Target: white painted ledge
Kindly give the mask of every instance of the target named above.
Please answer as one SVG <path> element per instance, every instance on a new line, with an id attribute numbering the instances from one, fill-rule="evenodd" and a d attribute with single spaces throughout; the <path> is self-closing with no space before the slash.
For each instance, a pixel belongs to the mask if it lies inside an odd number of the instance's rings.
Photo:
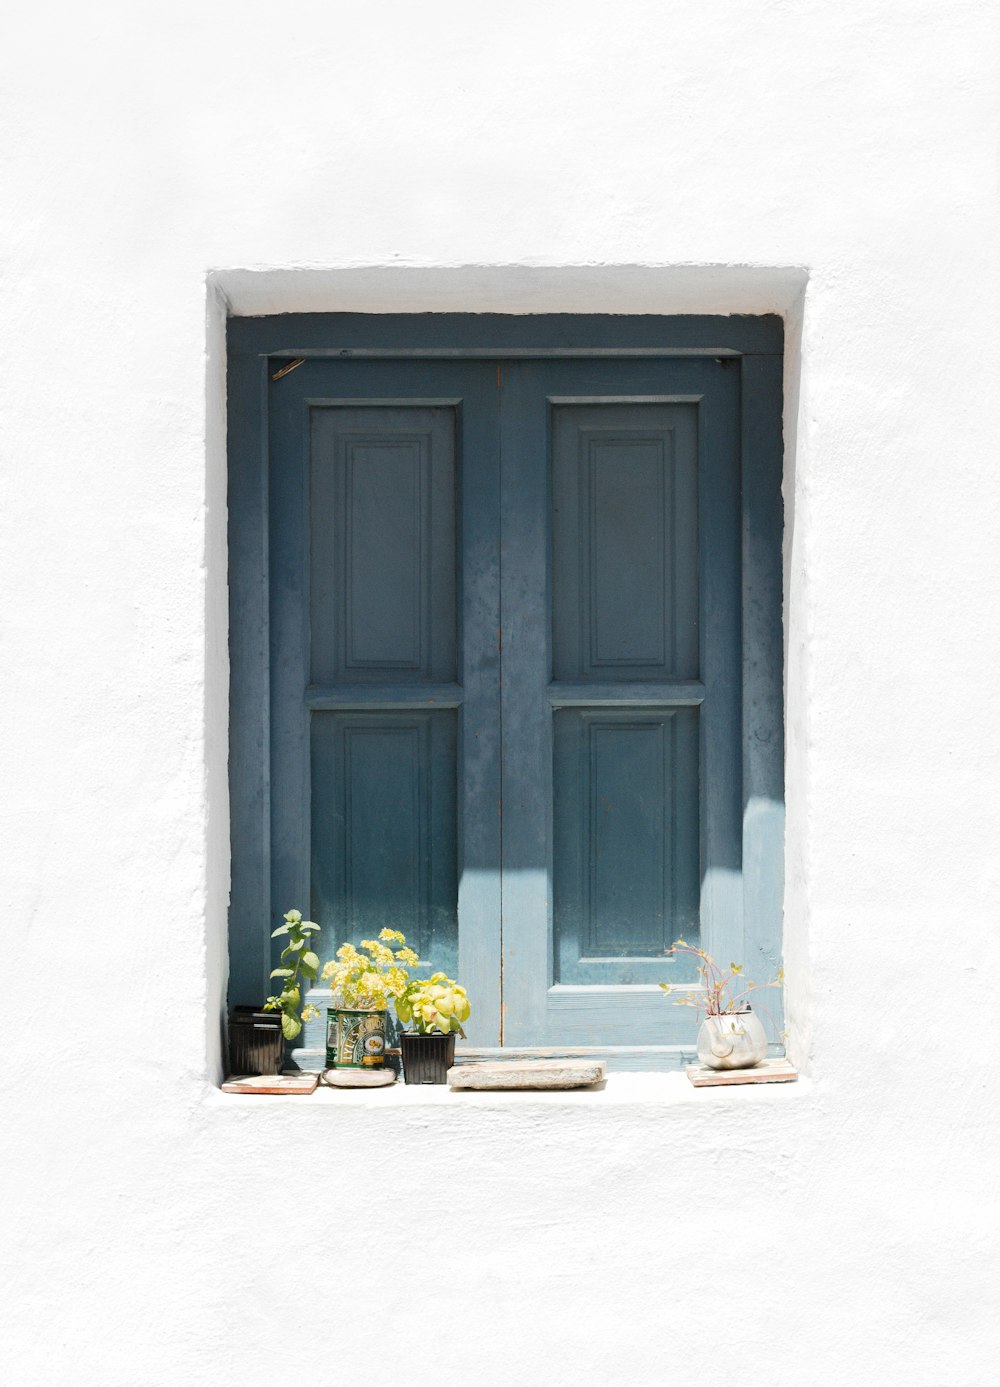
<path id="1" fill-rule="evenodd" d="M 210 1108 L 246 1111 L 247 1107 L 303 1108 L 314 1111 L 320 1108 L 387 1109 L 406 1112 L 414 1109 L 447 1108 L 457 1113 L 461 1109 L 532 1109 L 544 1107 L 598 1110 L 641 1110 L 645 1113 L 671 1108 L 725 1110 L 747 1107 L 782 1107 L 807 1100 L 813 1088 L 810 1080 L 802 1078 L 790 1083 L 756 1084 L 695 1089 L 683 1073 L 655 1073 L 629 1072 L 611 1074 L 600 1088 L 552 1091 L 536 1090 L 504 1091 L 453 1091 L 446 1086 L 397 1084 L 384 1089 L 334 1089 L 321 1083 L 311 1095 L 225 1094 L 215 1087 L 206 1090 L 205 1105 Z"/>
<path id="2" fill-rule="evenodd" d="M 803 295 L 809 274 L 805 266 L 749 264 L 553 264 L 539 263 L 443 265 L 400 260 L 390 264 L 367 264 L 219 267 L 207 275 L 209 290 L 231 316 L 253 316 L 309 312 L 360 312 L 375 313 L 440 312 L 668 314 L 736 314 L 787 313 Z"/>

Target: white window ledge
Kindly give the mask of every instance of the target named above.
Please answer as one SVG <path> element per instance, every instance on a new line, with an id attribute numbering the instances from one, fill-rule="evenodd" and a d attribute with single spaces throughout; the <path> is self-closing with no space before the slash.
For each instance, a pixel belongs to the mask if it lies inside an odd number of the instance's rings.
<path id="1" fill-rule="evenodd" d="M 797 1081 L 694 1088 L 683 1073 L 613 1072 L 600 1088 L 572 1090 L 454 1091 L 443 1085 L 407 1085 L 400 1081 L 391 1087 L 379 1089 L 334 1089 L 321 1082 L 312 1094 L 227 1094 L 214 1087 L 207 1091 L 205 1102 L 209 1107 L 244 1111 L 249 1107 L 300 1108 L 314 1112 L 320 1108 L 381 1109 L 405 1110 L 443 1107 L 454 1110 L 556 1107 L 654 1112 L 669 1108 L 704 1109 L 781 1106 L 806 1100 L 812 1089 L 811 1081 L 800 1077 Z"/>

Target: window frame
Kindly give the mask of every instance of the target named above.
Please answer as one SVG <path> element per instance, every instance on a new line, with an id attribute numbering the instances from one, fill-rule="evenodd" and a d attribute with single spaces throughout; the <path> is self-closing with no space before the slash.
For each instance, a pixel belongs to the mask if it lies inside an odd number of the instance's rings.
<path id="1" fill-rule="evenodd" d="M 270 929 L 287 902 L 271 901 L 269 573 L 268 532 L 268 393 L 272 377 L 313 356 L 362 359 L 713 356 L 740 372 L 742 831 L 743 955 L 747 975 L 761 979 L 772 974 L 781 954 L 783 883 L 784 805 L 782 574 L 782 404 L 783 324 L 778 316 L 516 315 L 448 314 L 295 314 L 228 320 L 230 637 L 230 779 L 232 878 L 230 909 L 230 999 L 262 996 L 271 964 Z M 632 1067 L 644 1067 L 638 1054 Z"/>

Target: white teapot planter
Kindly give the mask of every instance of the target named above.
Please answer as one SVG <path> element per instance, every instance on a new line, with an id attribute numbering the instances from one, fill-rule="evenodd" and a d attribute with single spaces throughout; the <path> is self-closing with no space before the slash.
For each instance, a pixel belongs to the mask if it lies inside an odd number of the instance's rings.
<path id="1" fill-rule="evenodd" d="M 700 1062 L 716 1070 L 749 1068 L 759 1063 L 767 1054 L 768 1041 L 762 1023 L 752 1011 L 748 1009 L 744 1011 L 708 1016 L 702 1021 L 697 1038 L 697 1052 Z"/>

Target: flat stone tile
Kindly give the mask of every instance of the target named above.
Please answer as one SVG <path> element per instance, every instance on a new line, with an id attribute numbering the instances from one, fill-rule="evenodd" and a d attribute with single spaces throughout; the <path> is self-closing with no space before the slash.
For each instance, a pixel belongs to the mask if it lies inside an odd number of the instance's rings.
<path id="1" fill-rule="evenodd" d="M 591 1087 L 604 1081 L 606 1077 L 606 1063 L 602 1060 L 582 1060 L 566 1059 L 524 1061 L 468 1063 L 452 1067 L 447 1074 L 449 1087 L 455 1090 L 567 1089 Z"/>

